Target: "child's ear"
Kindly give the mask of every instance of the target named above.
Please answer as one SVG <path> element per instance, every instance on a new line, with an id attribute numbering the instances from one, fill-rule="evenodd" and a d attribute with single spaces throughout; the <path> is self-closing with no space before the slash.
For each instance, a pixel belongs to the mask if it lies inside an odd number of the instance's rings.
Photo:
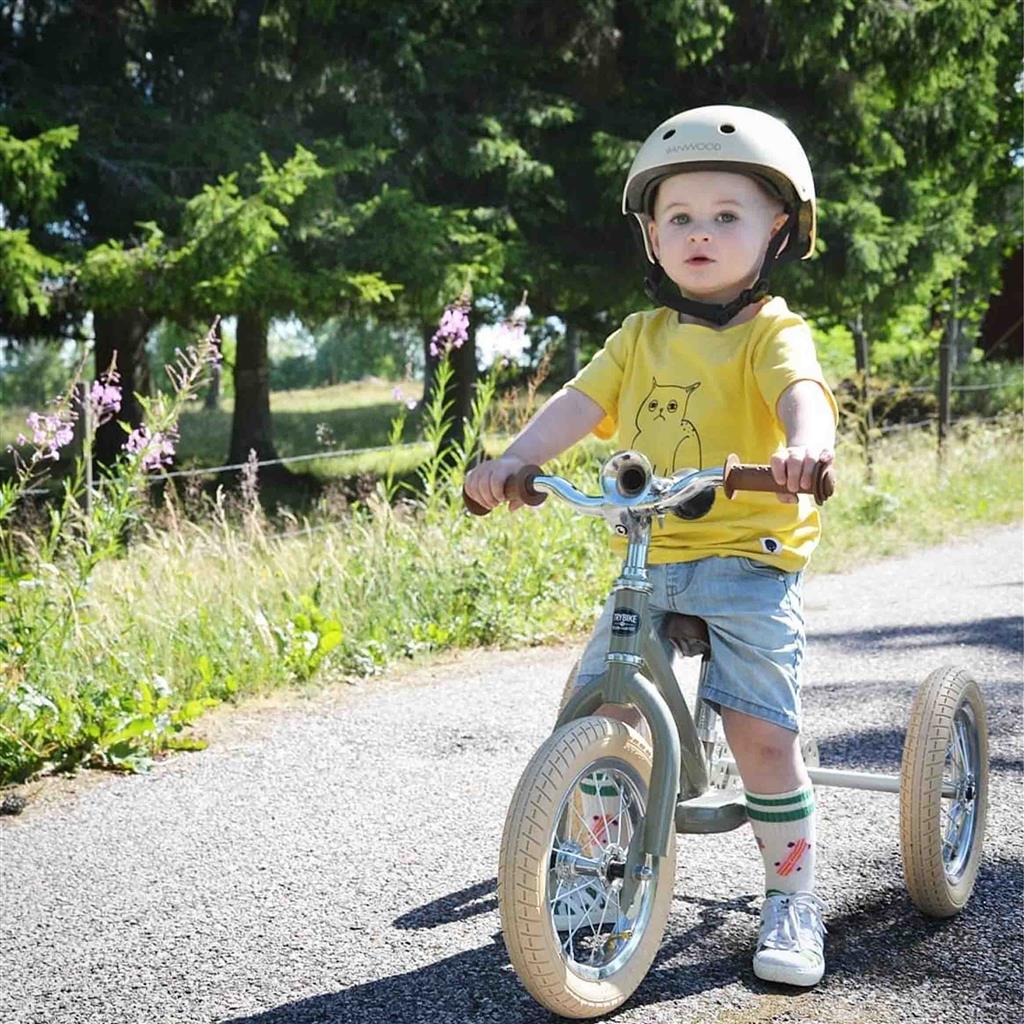
<path id="1" fill-rule="evenodd" d="M 652 217 L 647 220 L 646 227 L 650 241 L 651 248 L 656 258 L 660 261 L 660 247 L 658 239 L 657 226 Z"/>
<path id="2" fill-rule="evenodd" d="M 787 223 L 789 218 L 787 213 L 783 212 L 775 216 L 770 232 L 770 238 L 773 238 Z M 791 240 L 787 238 L 780 248 L 779 253 L 785 250 Z"/>

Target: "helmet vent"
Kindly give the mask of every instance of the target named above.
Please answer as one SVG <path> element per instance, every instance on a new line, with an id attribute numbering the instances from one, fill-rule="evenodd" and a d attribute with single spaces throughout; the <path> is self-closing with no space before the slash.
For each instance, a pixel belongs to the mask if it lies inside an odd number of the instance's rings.
<path id="1" fill-rule="evenodd" d="M 734 125 L 729 123 L 726 123 L 719 126 L 719 131 L 724 134 L 730 134 L 735 133 L 736 129 Z"/>
<path id="2" fill-rule="evenodd" d="M 663 140 L 667 140 L 674 136 L 677 131 L 673 128 L 665 132 L 663 136 L 662 135 Z"/>

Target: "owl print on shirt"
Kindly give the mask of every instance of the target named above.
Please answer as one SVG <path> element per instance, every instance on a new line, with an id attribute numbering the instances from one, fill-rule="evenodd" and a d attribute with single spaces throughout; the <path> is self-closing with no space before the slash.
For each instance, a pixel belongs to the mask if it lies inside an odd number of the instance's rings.
<path id="1" fill-rule="evenodd" d="M 695 425 L 686 415 L 691 396 L 700 386 L 699 380 L 687 385 L 661 385 L 652 377 L 652 387 L 639 405 L 635 419 L 636 432 L 631 443 L 631 448 L 641 447 L 649 451 L 672 451 L 670 465 L 654 465 L 655 473 L 668 476 L 683 468 L 703 469 L 701 438 Z M 662 437 L 656 444 L 652 436 L 656 433 Z"/>

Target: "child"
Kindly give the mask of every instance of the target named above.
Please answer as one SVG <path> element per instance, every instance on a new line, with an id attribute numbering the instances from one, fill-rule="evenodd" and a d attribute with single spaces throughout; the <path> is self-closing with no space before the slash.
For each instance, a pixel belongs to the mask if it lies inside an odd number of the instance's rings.
<path id="1" fill-rule="evenodd" d="M 801 573 L 820 536 L 820 521 L 812 500 L 795 493 L 810 486 L 815 463 L 833 458 L 837 406 L 820 371 L 808 325 L 778 297 L 767 297 L 767 277 L 776 262 L 812 256 L 815 234 L 815 197 L 810 167 L 799 141 L 781 121 L 752 109 L 716 105 L 683 112 L 661 124 L 642 146 L 629 172 L 622 207 L 640 222 L 651 271 L 645 284 L 660 308 L 630 315 L 583 370 L 542 408 L 500 459 L 479 465 L 465 480 L 467 494 L 489 509 L 503 502 L 504 481 L 525 463 L 543 464 L 592 431 L 647 454 L 659 475 L 718 465 L 734 450 L 744 462 L 770 462 L 775 480 L 792 492 L 781 496 L 738 493 L 733 501 L 718 500 L 705 518 L 687 523 L 671 516 L 653 530 L 650 552 L 651 611 L 656 624 L 669 610 L 699 616 L 708 623 L 713 652 L 700 696 L 718 709 L 744 785 L 748 812 L 765 868 L 767 886 L 753 971 L 762 979 L 804 986 L 817 984 L 824 971 L 822 904 L 813 893 L 816 846 L 813 792 L 799 744 L 799 674 L 804 645 Z M 582 657 L 576 685 L 585 684 L 603 672 L 612 603 L 608 604 Z M 636 711 L 606 705 L 599 711 L 639 725 Z"/>

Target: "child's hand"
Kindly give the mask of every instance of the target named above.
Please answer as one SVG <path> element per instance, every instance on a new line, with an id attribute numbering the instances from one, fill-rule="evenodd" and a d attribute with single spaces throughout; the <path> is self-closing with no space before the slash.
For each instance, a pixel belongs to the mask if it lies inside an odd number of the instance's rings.
<path id="1" fill-rule="evenodd" d="M 507 455 L 500 458 L 483 462 L 472 470 L 464 479 L 464 489 L 469 496 L 488 510 L 493 509 L 505 501 L 504 492 L 505 482 L 526 464 L 523 460 Z M 515 499 L 509 501 L 509 508 L 512 512 L 524 505 L 522 501 Z"/>
<path id="2" fill-rule="evenodd" d="M 786 486 L 791 493 L 776 495 L 781 502 L 793 504 L 798 502 L 798 491 L 809 491 L 813 485 L 815 468 L 819 462 L 826 465 L 834 460 L 834 452 L 829 448 L 820 449 L 810 446 L 796 445 L 782 449 L 771 456 L 771 467 L 773 478 L 777 484 Z"/>

